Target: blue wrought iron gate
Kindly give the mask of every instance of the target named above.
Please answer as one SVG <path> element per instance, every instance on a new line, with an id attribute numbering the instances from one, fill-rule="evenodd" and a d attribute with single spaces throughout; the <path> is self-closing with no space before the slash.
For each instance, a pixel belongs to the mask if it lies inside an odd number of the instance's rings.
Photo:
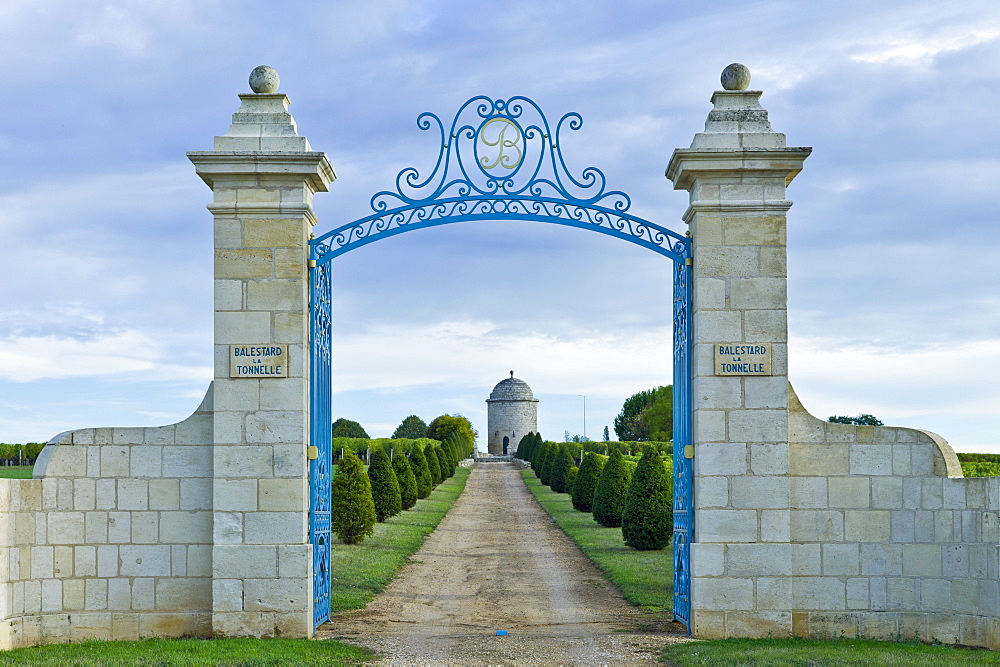
<path id="1" fill-rule="evenodd" d="M 691 599 L 690 560 L 690 545 L 693 540 L 694 517 L 693 496 L 693 467 L 691 369 L 691 327 L 690 312 L 692 289 L 691 258 L 687 257 L 683 262 L 674 262 L 673 332 L 673 378 L 674 382 L 673 405 L 673 545 L 674 582 L 673 591 L 674 597 L 673 612 L 675 619 L 681 622 L 690 630 Z"/>
<path id="2" fill-rule="evenodd" d="M 340 255 L 383 238 L 418 229 L 458 222 L 512 220 L 552 223 L 585 229 L 627 240 L 670 258 L 675 263 L 673 310 L 674 334 L 674 616 L 689 626 L 690 616 L 689 548 L 693 537 L 690 362 L 691 239 L 628 212 L 632 201 L 622 190 L 608 190 L 604 173 L 591 166 L 574 175 L 568 168 L 560 148 L 564 130 L 578 131 L 584 122 L 579 114 L 570 112 L 551 125 L 538 105 L 524 96 L 498 100 L 480 95 L 465 102 L 447 127 L 437 115 L 425 112 L 416 118 L 420 130 L 437 132 L 440 147 L 436 162 L 426 179 L 412 166 L 397 173 L 394 190 L 379 191 L 370 200 L 371 213 L 310 240 L 311 338 L 311 451 L 317 455 L 310 468 L 311 513 L 310 534 L 314 549 L 316 624 L 329 618 L 329 576 L 332 385 L 331 358 L 332 335 L 330 261 Z"/>
<path id="3" fill-rule="evenodd" d="M 314 598 L 314 622 L 317 627 L 329 619 L 330 603 L 332 438 L 332 304 L 331 265 L 310 267 L 310 411 L 310 519 L 309 523 L 310 541 L 313 546 Z"/>

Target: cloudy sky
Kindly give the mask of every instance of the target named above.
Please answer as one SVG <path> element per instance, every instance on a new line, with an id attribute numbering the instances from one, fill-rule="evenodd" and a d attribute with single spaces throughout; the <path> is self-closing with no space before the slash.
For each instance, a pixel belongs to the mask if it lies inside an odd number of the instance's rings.
<path id="1" fill-rule="evenodd" d="M 553 117 L 578 110 L 586 123 L 562 148 L 574 167 L 600 166 L 613 186 L 630 193 L 635 213 L 680 231 L 687 198 L 662 177 L 670 154 L 702 128 L 721 69 L 734 60 L 749 66 L 775 129 L 814 152 L 789 190 L 791 382 L 815 415 L 873 413 L 887 423 L 938 431 L 960 451 L 1000 451 L 1000 132 L 996 118 L 1000 102 L 1000 5 L 993 0 L 887 0 L 880 2 L 577 0 L 572 2 L 421 0 L 283 3 L 227 0 L 3 0 L 0 4 L 0 59 L 4 64 L 0 143 L 0 442 L 38 441 L 73 427 L 169 424 L 193 411 L 211 378 L 211 196 L 184 153 L 211 149 L 212 137 L 225 132 L 254 65 L 275 66 L 302 134 L 328 154 L 340 178 L 316 203 L 321 232 L 366 214 L 369 197 L 405 166 L 431 167 L 436 141 L 414 125 L 420 111 L 448 116 L 472 95 L 532 97 Z M 585 395 L 587 435 L 597 439 L 631 393 L 670 382 L 670 261 L 610 237 L 545 224 L 480 223 L 446 226 L 391 238 L 335 259 L 335 414 L 359 420 L 373 436 L 387 436 L 407 414 L 463 413 L 485 432 L 485 397 L 512 368 L 540 397 L 540 429 L 549 439 L 582 432 Z"/>

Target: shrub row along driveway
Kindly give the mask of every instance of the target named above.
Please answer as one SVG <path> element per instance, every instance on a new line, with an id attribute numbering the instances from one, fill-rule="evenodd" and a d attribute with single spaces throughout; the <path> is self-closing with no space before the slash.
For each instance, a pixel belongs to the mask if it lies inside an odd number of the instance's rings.
<path id="1" fill-rule="evenodd" d="M 526 489 L 515 464 L 481 463 L 475 465 L 462 496 L 398 578 L 363 611 L 341 613 L 321 628 L 320 637 L 335 637 L 382 652 L 387 662 L 430 663 L 654 663 L 659 647 L 683 637 L 667 634 L 670 619 L 643 613 L 628 604 L 549 518 Z M 496 636 L 498 630 L 507 631 L 507 636 Z"/>

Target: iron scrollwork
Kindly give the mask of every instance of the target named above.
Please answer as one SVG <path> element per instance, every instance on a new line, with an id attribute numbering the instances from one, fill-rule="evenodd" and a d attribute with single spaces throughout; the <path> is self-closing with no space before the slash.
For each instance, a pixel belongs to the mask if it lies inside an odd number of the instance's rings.
<path id="1" fill-rule="evenodd" d="M 333 230 L 312 241 L 312 257 L 321 264 L 356 247 L 406 231 L 450 223 L 477 220 L 515 219 L 555 223 L 589 229 L 628 240 L 682 262 L 688 251 L 688 239 L 668 229 L 629 213 L 631 201 L 626 193 L 608 188 L 605 174 L 596 167 L 586 167 L 577 176 L 568 168 L 560 147 L 564 132 L 581 130 L 583 119 L 577 112 L 566 113 L 553 126 L 535 102 L 520 96 L 500 100 L 478 95 L 464 103 L 448 126 L 434 113 L 426 112 L 417 117 L 417 128 L 438 133 L 440 148 L 435 164 L 425 178 L 416 167 L 406 167 L 396 175 L 395 190 L 378 191 L 370 200 L 371 214 Z"/>

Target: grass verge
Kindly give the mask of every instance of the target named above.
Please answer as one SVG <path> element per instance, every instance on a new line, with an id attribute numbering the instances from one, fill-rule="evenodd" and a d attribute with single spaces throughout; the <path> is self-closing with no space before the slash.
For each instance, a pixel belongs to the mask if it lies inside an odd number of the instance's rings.
<path id="1" fill-rule="evenodd" d="M 32 477 L 33 466 L 0 466 L 0 478 L 31 479 Z"/>
<path id="2" fill-rule="evenodd" d="M 355 664 L 369 659 L 374 655 L 367 650 L 331 640 L 315 640 L 274 638 L 270 639 L 192 639 L 125 641 L 88 641 L 72 644 L 52 645 L 4 651 L 0 659 L 4 665 L 257 665 L 302 664 L 310 665 Z"/>
<path id="3" fill-rule="evenodd" d="M 869 640 L 845 639 L 822 640 L 791 638 L 787 639 L 737 639 L 698 641 L 668 646 L 660 657 L 664 662 L 682 667 L 693 665 L 739 665 L 743 666 L 770 665 L 899 665 L 953 664 L 957 665 L 1000 664 L 1000 653 L 992 651 L 923 644 L 914 642 L 905 643 Z"/>
<path id="4" fill-rule="evenodd" d="M 644 609 L 657 612 L 673 610 L 673 556 L 670 548 L 658 551 L 637 551 L 624 544 L 620 528 L 607 528 L 595 522 L 591 514 L 574 510 L 569 494 L 555 493 L 541 483 L 531 470 L 522 470 L 521 474 L 526 485 L 545 510 L 568 536 L 576 543 L 583 552 L 605 575 L 629 602 Z"/>
<path id="5" fill-rule="evenodd" d="M 383 523 L 376 524 L 374 535 L 359 545 L 333 544 L 331 551 L 331 613 L 363 608 L 394 579 L 398 571 L 420 547 L 426 538 L 437 526 L 464 489 L 471 469 L 459 466 L 453 477 L 443 482 L 425 499 L 418 501 L 416 505 Z"/>

